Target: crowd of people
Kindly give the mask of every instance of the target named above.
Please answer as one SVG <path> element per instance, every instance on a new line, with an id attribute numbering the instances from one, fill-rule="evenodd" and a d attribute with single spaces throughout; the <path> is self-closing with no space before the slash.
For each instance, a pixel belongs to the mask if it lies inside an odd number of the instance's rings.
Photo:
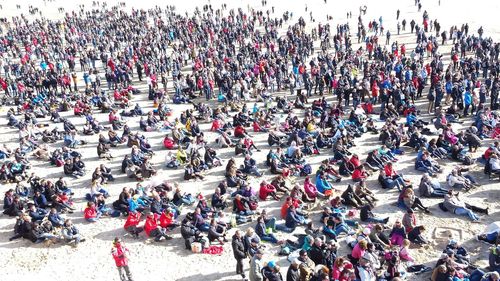
<path id="1" fill-rule="evenodd" d="M 95 1 L 93 9 L 68 12 L 62 21 L 13 17 L 0 39 L 0 82 L 8 129 L 17 129 L 19 147 L 0 147 L 0 179 L 5 183 L 4 214 L 16 219 L 13 239 L 24 238 L 36 243 L 70 243 L 75 246 L 86 239 L 71 219 L 77 209 L 73 180 L 84 180 L 89 190 L 85 192 L 84 222 L 93 224 L 103 219 L 123 219 L 124 234 L 136 240 L 144 236 L 156 242 L 173 240 L 179 228 L 186 249 L 194 252 L 230 242 L 236 265 L 236 274 L 251 281 L 298 280 L 403 280 L 411 274 L 430 272 L 431 280 L 499 280 L 500 262 L 499 227 L 476 237 L 491 245 L 488 268 L 479 268 L 464 246 L 452 236 L 434 267 L 414 258 L 414 249 L 430 244 L 429 225 L 422 224 L 415 213 L 434 217 L 438 211 L 460 216 L 481 224 L 491 209 L 467 194 L 490 180 L 500 181 L 500 126 L 498 113 L 500 84 L 500 45 L 480 30 L 470 33 L 468 24 L 450 27 L 449 33 L 415 0 L 422 18 L 410 20 L 411 50 L 394 40 L 382 17 L 376 20 L 366 18 L 366 6 L 360 8 L 356 31 L 349 24 L 311 23 L 288 12 L 278 15 L 262 0 L 264 10 L 215 8 L 208 4 L 190 14 L 180 14 L 172 7 L 124 12 L 124 4 L 110 8 Z M 226 167 L 210 194 L 201 194 L 168 180 L 156 181 L 163 170 L 184 170 L 180 180 L 202 183 L 217 167 Z M 133 280 L 128 264 L 129 251 L 120 238 L 114 240 L 112 253 L 122 280 Z M 404 212 L 403 217 L 377 215 L 376 208 L 381 195 L 398 194 L 394 204 Z M 63 176 L 53 180 L 45 174 L 31 172 L 38 161 L 59 168 Z M 277 257 L 272 256 L 267 245 L 276 246 L 290 263 L 284 277 Z M 365 156 L 359 153 L 359 139 L 369 134 L 378 137 Z M 94 170 L 87 167 L 91 155 L 81 154 L 81 147 L 95 147 L 99 164 Z M 414 164 L 414 171 L 402 173 L 398 161 L 409 154 Z M 272 216 L 262 202 L 274 200 L 280 207 L 279 217 Z M 113 196 L 108 184 L 126 178 L 118 198 Z M 129 150 L 116 170 L 109 167 L 120 150 Z M 162 132 L 162 150 L 152 145 L 150 135 Z M 255 142 L 255 135 L 266 135 L 267 147 Z M 432 209 L 427 198 L 440 198 L 439 208 Z M 406 32 L 406 18 L 400 23 L 397 10 L 398 32 Z M 162 166 L 153 165 L 159 154 L 166 154 Z M 484 170 L 484 177 L 473 174 L 473 166 Z M 259 163 L 257 157 L 266 149 L 265 163 Z M 340 247 L 348 248 L 348 254 L 340 255 Z M 412 180 L 408 173 L 419 176 L 419 181 Z M 449 57 L 441 50 L 451 48 Z M 318 166 L 312 160 L 322 157 Z M 445 182 L 437 180 L 444 172 Z M 245 268 L 249 258 L 249 274 Z M 227 147 L 234 155 L 227 156 Z"/>

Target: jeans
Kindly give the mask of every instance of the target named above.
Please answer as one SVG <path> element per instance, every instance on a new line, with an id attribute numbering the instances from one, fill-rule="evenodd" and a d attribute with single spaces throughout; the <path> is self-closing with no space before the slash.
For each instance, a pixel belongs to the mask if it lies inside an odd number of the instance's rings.
<path id="1" fill-rule="evenodd" d="M 469 280 L 472 281 L 481 281 L 483 276 L 486 273 L 479 269 L 477 269 L 470 273 Z"/>
<path id="2" fill-rule="evenodd" d="M 496 231 L 494 232 L 488 233 L 486 236 L 486 241 L 491 244 L 494 244 L 498 237 L 499 233 L 500 232 Z"/>
<path id="3" fill-rule="evenodd" d="M 295 229 L 296 228 L 290 228 L 288 227 L 284 224 L 279 224 L 275 226 L 276 228 L 276 230 L 281 231 L 288 233 L 292 233 Z"/>
<path id="4" fill-rule="evenodd" d="M 346 233 L 347 234 L 351 230 L 349 226 L 348 225 L 344 223 L 341 223 L 336 226 L 335 225 L 335 230 L 334 230 L 337 236 L 338 235 L 342 233 Z"/>
<path id="5" fill-rule="evenodd" d="M 273 234 L 265 234 L 261 236 L 260 235 L 261 240 L 273 243 L 274 244 L 275 244 L 279 241 L 278 240 Z"/>
<path id="6" fill-rule="evenodd" d="M 387 189 L 391 189 L 395 187 L 400 191 L 402 190 L 402 186 L 400 182 L 396 180 L 393 180 L 389 178 L 385 178 L 384 181 Z"/>
<path id="7" fill-rule="evenodd" d="M 173 203 L 177 206 L 181 206 L 183 204 L 189 206 L 193 204 L 195 200 L 191 197 L 193 196 L 187 196 L 187 195 L 180 198 L 176 201 Z"/>
<path id="8" fill-rule="evenodd" d="M 89 222 L 97 222 L 101 216 L 102 214 L 102 213 L 98 211 L 96 216 L 95 218 L 91 218 L 85 219 Z"/>
<path id="9" fill-rule="evenodd" d="M 42 242 L 48 239 L 52 239 L 57 238 L 57 236 L 53 234 L 49 233 L 44 233 L 40 235 L 35 242 L 37 244 Z"/>
<path id="10" fill-rule="evenodd" d="M 205 223 L 203 224 L 202 224 L 196 227 L 201 231 L 206 232 L 209 230 L 210 226 L 206 223 Z"/>
<path id="11" fill-rule="evenodd" d="M 240 211 L 239 214 L 241 216 L 250 216 L 254 214 L 254 212 L 250 210 L 245 210 L 247 211 Z"/>
<path id="12" fill-rule="evenodd" d="M 443 198 L 448 192 L 446 190 L 440 189 L 434 189 L 430 195 L 429 197 L 432 198 Z"/>
<path id="13" fill-rule="evenodd" d="M 274 218 L 272 218 L 266 221 L 268 222 L 265 223 L 266 227 L 267 228 L 272 228 L 270 229 L 275 230 L 276 228 L 276 218 L 272 217 Z"/>
<path id="14" fill-rule="evenodd" d="M 455 214 L 463 216 L 468 216 L 471 220 L 475 221 L 479 220 L 479 217 L 475 214 L 474 214 L 472 210 L 466 208 L 460 207 L 461 208 L 456 208 L 454 212 Z"/>

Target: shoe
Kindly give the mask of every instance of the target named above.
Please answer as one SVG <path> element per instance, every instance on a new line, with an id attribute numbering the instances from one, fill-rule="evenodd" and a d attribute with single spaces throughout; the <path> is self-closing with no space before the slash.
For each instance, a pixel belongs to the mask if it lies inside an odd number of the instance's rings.
<path id="1" fill-rule="evenodd" d="M 383 220 L 384 224 L 387 224 L 389 220 L 389 217 L 388 217 Z"/>

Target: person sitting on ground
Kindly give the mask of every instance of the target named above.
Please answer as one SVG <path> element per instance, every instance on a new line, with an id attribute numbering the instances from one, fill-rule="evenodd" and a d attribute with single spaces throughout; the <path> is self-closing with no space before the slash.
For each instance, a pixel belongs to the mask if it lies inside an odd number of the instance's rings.
<path id="1" fill-rule="evenodd" d="M 246 154 L 245 157 L 243 170 L 242 171 L 247 174 L 254 175 L 254 176 L 261 177 L 262 175 L 263 174 L 258 171 L 256 160 L 255 160 L 248 154 Z"/>
<path id="2" fill-rule="evenodd" d="M 64 225 L 64 221 L 63 217 L 61 217 L 56 208 L 51 208 L 49 212 L 48 219 L 52 224 L 55 227 L 59 228 L 63 226 Z"/>
<path id="3" fill-rule="evenodd" d="M 70 219 L 66 219 L 63 226 L 62 231 L 62 235 L 66 243 L 71 243 L 75 245 L 75 246 L 79 244 L 80 242 L 84 242 L 85 240 L 80 233 L 78 229 L 72 222 Z"/>
<path id="4" fill-rule="evenodd" d="M 157 172 L 150 163 L 148 158 L 145 158 L 142 164 L 141 169 L 141 174 L 142 178 L 149 178 L 155 175 L 156 175 Z"/>
<path id="5" fill-rule="evenodd" d="M 299 214 L 296 209 L 294 205 L 290 205 L 288 209 L 285 221 L 285 225 L 288 229 L 290 233 L 294 231 L 298 224 L 299 225 L 303 225 L 307 224 L 307 222 L 306 218 Z"/>
<path id="6" fill-rule="evenodd" d="M 429 242 L 423 237 L 422 233 L 426 230 L 425 226 L 421 225 L 415 227 L 408 232 L 408 240 L 415 244 L 420 245 L 426 244 Z"/>
<path id="7" fill-rule="evenodd" d="M 370 175 L 371 174 L 367 171 L 365 169 L 363 165 L 361 165 L 355 169 L 352 175 L 352 180 L 355 182 L 359 182 L 363 180 L 366 180 Z"/>
<path id="8" fill-rule="evenodd" d="M 222 246 L 224 243 L 229 241 L 226 238 L 226 227 L 223 226 L 217 223 L 215 219 L 210 220 L 210 224 L 208 232 L 208 238 L 210 242 L 217 240 Z"/>
<path id="9" fill-rule="evenodd" d="M 276 192 L 276 188 L 272 185 L 268 183 L 265 180 L 261 182 L 259 192 L 259 198 L 263 201 L 265 201 L 266 200 L 268 196 L 270 196 L 277 201 L 280 201 L 280 199 L 277 195 Z"/>
<path id="10" fill-rule="evenodd" d="M 500 272 L 500 246 L 495 246 L 497 247 L 492 247 L 490 248 L 488 257 L 489 263 L 489 268 L 491 271 Z"/>
<path id="11" fill-rule="evenodd" d="M 366 222 L 381 223 L 385 224 L 389 221 L 389 217 L 384 218 L 384 219 L 376 217 L 372 212 L 373 206 L 370 204 L 366 204 L 362 206 L 360 210 L 360 217 L 361 221 Z"/>
<path id="12" fill-rule="evenodd" d="M 426 172 L 422 177 L 419 186 L 419 193 L 421 197 L 430 198 L 443 198 L 448 192 L 448 190 L 446 189 L 441 188 L 441 184 L 436 180 L 431 179 L 431 178 Z"/>
<path id="13" fill-rule="evenodd" d="M 401 260 L 402 261 L 409 262 L 413 262 L 415 261 L 413 257 L 411 256 L 409 251 L 409 247 L 411 243 L 410 240 L 406 239 L 404 239 L 402 244 L 399 250 L 399 256 Z"/>
<path id="14" fill-rule="evenodd" d="M 389 238 L 384 234 L 384 227 L 380 224 L 375 224 L 372 229 L 369 235 L 369 238 L 371 242 L 375 245 L 377 249 L 381 249 L 388 248 L 390 244 Z"/>
<path id="15" fill-rule="evenodd" d="M 87 202 L 87 206 L 84 211 L 84 217 L 86 221 L 91 222 L 97 222 L 101 216 L 102 214 L 102 213 L 98 211 L 94 202 Z"/>
<path id="16" fill-rule="evenodd" d="M 430 214 L 430 212 L 429 208 L 424 206 L 420 199 L 415 194 L 413 189 L 411 188 L 407 188 L 402 191 L 402 197 L 404 204 L 405 207 L 414 209 L 416 208 L 421 210 L 428 214 Z"/>
<path id="17" fill-rule="evenodd" d="M 308 176 L 307 175 L 304 181 L 304 191 L 308 198 L 314 199 L 319 198 L 326 198 L 326 197 L 323 193 L 319 192 L 317 188 L 311 181 L 310 177 Z"/>
<path id="18" fill-rule="evenodd" d="M 391 245 L 399 245 L 399 246 L 403 245 L 403 240 L 407 238 L 407 233 L 405 227 L 404 227 L 399 219 L 397 219 L 393 227 L 389 236 L 390 238 Z"/>
<path id="19" fill-rule="evenodd" d="M 48 213 L 45 209 L 41 208 L 37 208 L 33 203 L 28 203 L 28 214 L 31 218 L 32 222 L 41 221 L 45 219 L 47 217 Z"/>
<path id="20" fill-rule="evenodd" d="M 127 219 L 124 225 L 124 228 L 126 232 L 131 234 L 134 238 L 138 238 L 139 234 L 144 230 L 142 226 L 141 228 L 139 225 L 141 218 L 142 213 L 138 212 L 129 212 L 127 218 Z"/>
<path id="21" fill-rule="evenodd" d="M 147 236 L 152 238 L 156 241 L 154 242 L 159 242 L 163 240 L 164 239 L 169 240 L 173 238 L 166 233 L 166 229 L 161 227 L 160 224 L 159 219 L 159 215 L 149 212 L 147 215 L 145 223 L 143 228 Z"/>
<path id="22" fill-rule="evenodd" d="M 355 208 L 360 208 L 365 203 L 355 192 L 352 185 L 350 183 L 342 194 L 341 197 L 343 199 L 343 203 L 348 206 L 351 206 Z"/>
<path id="23" fill-rule="evenodd" d="M 175 210 L 174 210 L 169 207 L 165 208 L 164 208 L 161 214 L 159 219 L 160 221 L 160 225 L 162 228 L 172 230 L 178 226 L 179 226 L 179 224 L 176 220 Z"/>
<path id="24" fill-rule="evenodd" d="M 191 164 L 187 164 L 185 168 L 184 176 L 184 180 L 198 179 L 203 180 L 204 178 L 204 177 L 201 172 L 196 170 L 194 166 Z"/>
<path id="25" fill-rule="evenodd" d="M 465 177 L 460 175 L 457 170 L 458 169 L 453 169 L 451 173 L 447 176 L 447 183 L 450 188 L 457 189 L 462 189 L 466 191 L 468 191 L 473 188 L 476 187 L 469 179 Z"/>
<path id="26" fill-rule="evenodd" d="M 276 237 L 272 232 L 273 232 L 272 228 L 267 228 L 263 217 L 261 216 L 257 219 L 257 223 L 255 227 L 255 232 L 261 240 L 273 243 L 274 244 L 281 244 L 281 241 L 278 239 Z"/>

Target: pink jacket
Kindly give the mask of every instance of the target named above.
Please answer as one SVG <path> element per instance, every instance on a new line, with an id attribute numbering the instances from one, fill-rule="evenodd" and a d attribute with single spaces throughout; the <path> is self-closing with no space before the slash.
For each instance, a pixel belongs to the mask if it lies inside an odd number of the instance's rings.
<path id="1" fill-rule="evenodd" d="M 404 247 L 401 247 L 399 254 L 401 259 L 401 260 L 406 261 L 408 261 L 413 262 L 414 260 L 410 255 L 408 249 Z"/>
<path id="2" fill-rule="evenodd" d="M 304 190 L 308 197 L 312 198 L 316 198 L 317 196 L 317 189 L 315 185 L 309 181 L 305 181 L 304 184 Z"/>

